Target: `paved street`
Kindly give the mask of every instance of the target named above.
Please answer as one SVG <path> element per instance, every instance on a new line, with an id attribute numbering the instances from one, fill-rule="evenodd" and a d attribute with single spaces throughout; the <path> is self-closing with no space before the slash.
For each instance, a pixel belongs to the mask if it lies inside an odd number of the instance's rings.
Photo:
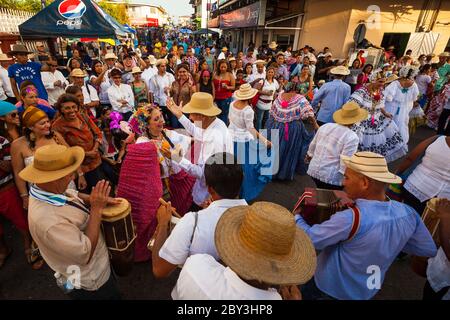
<path id="1" fill-rule="evenodd" d="M 23 251 L 20 237 L 17 231 L 12 229 L 10 224 L 6 223 L 6 242 L 13 247 L 14 252 L 6 264 L 0 271 L 0 299 L 66 299 L 55 284 L 53 272 L 47 267 L 35 272 L 27 265 Z M 125 299 L 170 299 L 170 292 L 177 279 L 178 271 L 169 278 L 164 280 L 155 280 L 152 275 L 150 263 L 135 264 L 132 274 L 125 278 L 119 279 L 119 285 Z M 390 269 L 381 290 L 375 299 L 421 299 L 423 285 L 426 280 L 417 276 L 409 268 L 409 258 L 402 261 L 396 261 Z M 273 182 L 265 188 L 258 200 L 273 201 L 290 209 L 305 186 L 315 186 L 308 176 L 297 176 L 293 182 Z M 433 135 L 433 131 L 426 128 L 420 128 L 410 140 L 410 148 L 429 136 Z M 399 163 L 394 163 L 393 168 Z"/>

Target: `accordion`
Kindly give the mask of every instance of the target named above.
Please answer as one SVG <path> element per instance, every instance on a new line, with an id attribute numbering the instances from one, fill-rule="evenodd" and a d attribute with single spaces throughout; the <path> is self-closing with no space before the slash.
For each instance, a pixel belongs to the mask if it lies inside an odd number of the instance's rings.
<path id="1" fill-rule="evenodd" d="M 293 210 L 293 214 L 299 213 L 309 225 L 319 224 L 329 219 L 335 213 L 346 209 L 353 206 L 354 202 L 349 198 L 345 192 L 337 190 L 330 190 L 314 188 L 305 188 L 304 193 L 299 198 Z"/>

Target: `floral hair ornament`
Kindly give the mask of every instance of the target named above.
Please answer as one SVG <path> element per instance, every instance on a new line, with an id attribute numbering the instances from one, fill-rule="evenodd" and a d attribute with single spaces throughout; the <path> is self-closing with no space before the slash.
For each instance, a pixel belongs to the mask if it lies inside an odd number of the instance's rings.
<path id="1" fill-rule="evenodd" d="M 122 115 L 118 112 L 114 112 L 116 111 L 112 112 L 111 113 L 109 118 L 111 119 L 110 126 L 110 130 L 114 130 L 116 129 L 120 130 L 121 129 L 120 125 L 120 121 L 124 120 L 123 119 Z"/>
<path id="2" fill-rule="evenodd" d="M 25 89 L 26 94 L 33 93 L 37 93 L 37 89 L 33 86 L 27 86 Z"/>

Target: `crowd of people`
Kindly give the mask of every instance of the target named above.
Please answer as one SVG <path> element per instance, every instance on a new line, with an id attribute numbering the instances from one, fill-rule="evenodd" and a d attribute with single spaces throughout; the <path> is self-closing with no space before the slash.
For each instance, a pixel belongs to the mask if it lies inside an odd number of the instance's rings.
<path id="1" fill-rule="evenodd" d="M 102 211 L 108 205 L 118 204 L 117 196 L 130 202 L 137 235 L 134 256 L 135 262 L 150 261 L 156 278 L 168 277 L 180 265 L 182 269 L 171 297 L 176 299 L 372 299 L 380 288 L 367 287 L 367 268 L 374 265 L 379 268 L 381 283 L 391 264 L 404 253 L 429 258 L 424 299 L 449 299 L 450 273 L 450 52 L 441 53 L 434 64 L 432 55 L 413 58 L 410 52 L 398 60 L 389 47 L 379 65 L 368 64 L 364 49 L 352 60 L 334 60 L 329 47 L 318 53 L 308 45 L 298 51 L 281 50 L 275 41 L 255 49 L 252 43 L 244 52 L 232 54 L 229 49 L 197 45 L 168 37 L 153 40 L 153 48 L 121 46 L 116 52 L 101 49 L 95 57 L 90 57 L 83 48 L 75 48 L 64 67 L 40 45 L 34 56 L 23 44 L 16 44 L 11 51 L 0 56 L 0 213 L 13 223 L 22 236 L 26 259 L 34 270 L 46 264 L 60 276 L 69 277 L 67 268 L 74 264 L 81 268 L 81 283 L 68 294 L 73 299 L 118 299 L 120 295 L 100 228 Z M 276 204 L 255 200 L 272 180 L 293 180 L 296 174 L 309 175 L 318 188 L 345 191 L 355 206 L 332 215 L 330 220 L 310 226 L 303 218 Z M 440 219 L 440 248 L 420 217 L 429 199 L 438 198 L 436 209 Z M 413 150 L 407 150 L 410 137 L 419 125 L 427 125 L 438 134 L 423 141 Z M 11 251 L 0 230 L 0 268 L 6 263 Z M 174 211 L 182 217 L 171 232 L 169 228 Z M 401 159 L 397 172 L 390 172 L 388 164 Z M 399 190 L 397 202 L 387 196 L 396 186 Z M 152 251 L 147 246 L 152 238 Z"/>

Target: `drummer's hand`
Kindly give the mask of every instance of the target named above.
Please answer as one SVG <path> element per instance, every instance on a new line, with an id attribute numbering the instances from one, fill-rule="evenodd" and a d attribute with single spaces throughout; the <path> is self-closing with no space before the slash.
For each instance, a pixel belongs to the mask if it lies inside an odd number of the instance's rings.
<path id="1" fill-rule="evenodd" d="M 284 286 L 280 287 L 279 293 L 280 293 L 284 301 L 285 300 L 302 300 L 302 297 L 301 292 L 297 286 L 295 285 L 291 285 L 293 286 Z"/>
<path id="2" fill-rule="evenodd" d="M 441 198 L 439 199 L 438 199 L 435 206 L 436 212 L 437 212 L 440 219 L 450 219 L 450 201 L 449 199 Z"/>
<path id="3" fill-rule="evenodd" d="M 121 203 L 122 201 L 121 199 L 117 198 L 108 197 L 107 201 L 107 205 L 117 205 Z"/>
<path id="4" fill-rule="evenodd" d="M 167 205 L 163 205 L 161 204 L 157 211 L 157 217 L 158 225 L 163 225 L 167 226 L 169 223 L 171 219 L 172 215 L 172 209 L 171 202 L 168 202 Z"/>
<path id="5" fill-rule="evenodd" d="M 92 190 L 92 191 L 90 195 L 90 203 L 91 209 L 92 211 L 96 211 L 98 210 L 100 212 L 106 207 L 111 189 L 111 187 L 108 181 L 102 180 L 97 183 L 97 184 Z"/>

